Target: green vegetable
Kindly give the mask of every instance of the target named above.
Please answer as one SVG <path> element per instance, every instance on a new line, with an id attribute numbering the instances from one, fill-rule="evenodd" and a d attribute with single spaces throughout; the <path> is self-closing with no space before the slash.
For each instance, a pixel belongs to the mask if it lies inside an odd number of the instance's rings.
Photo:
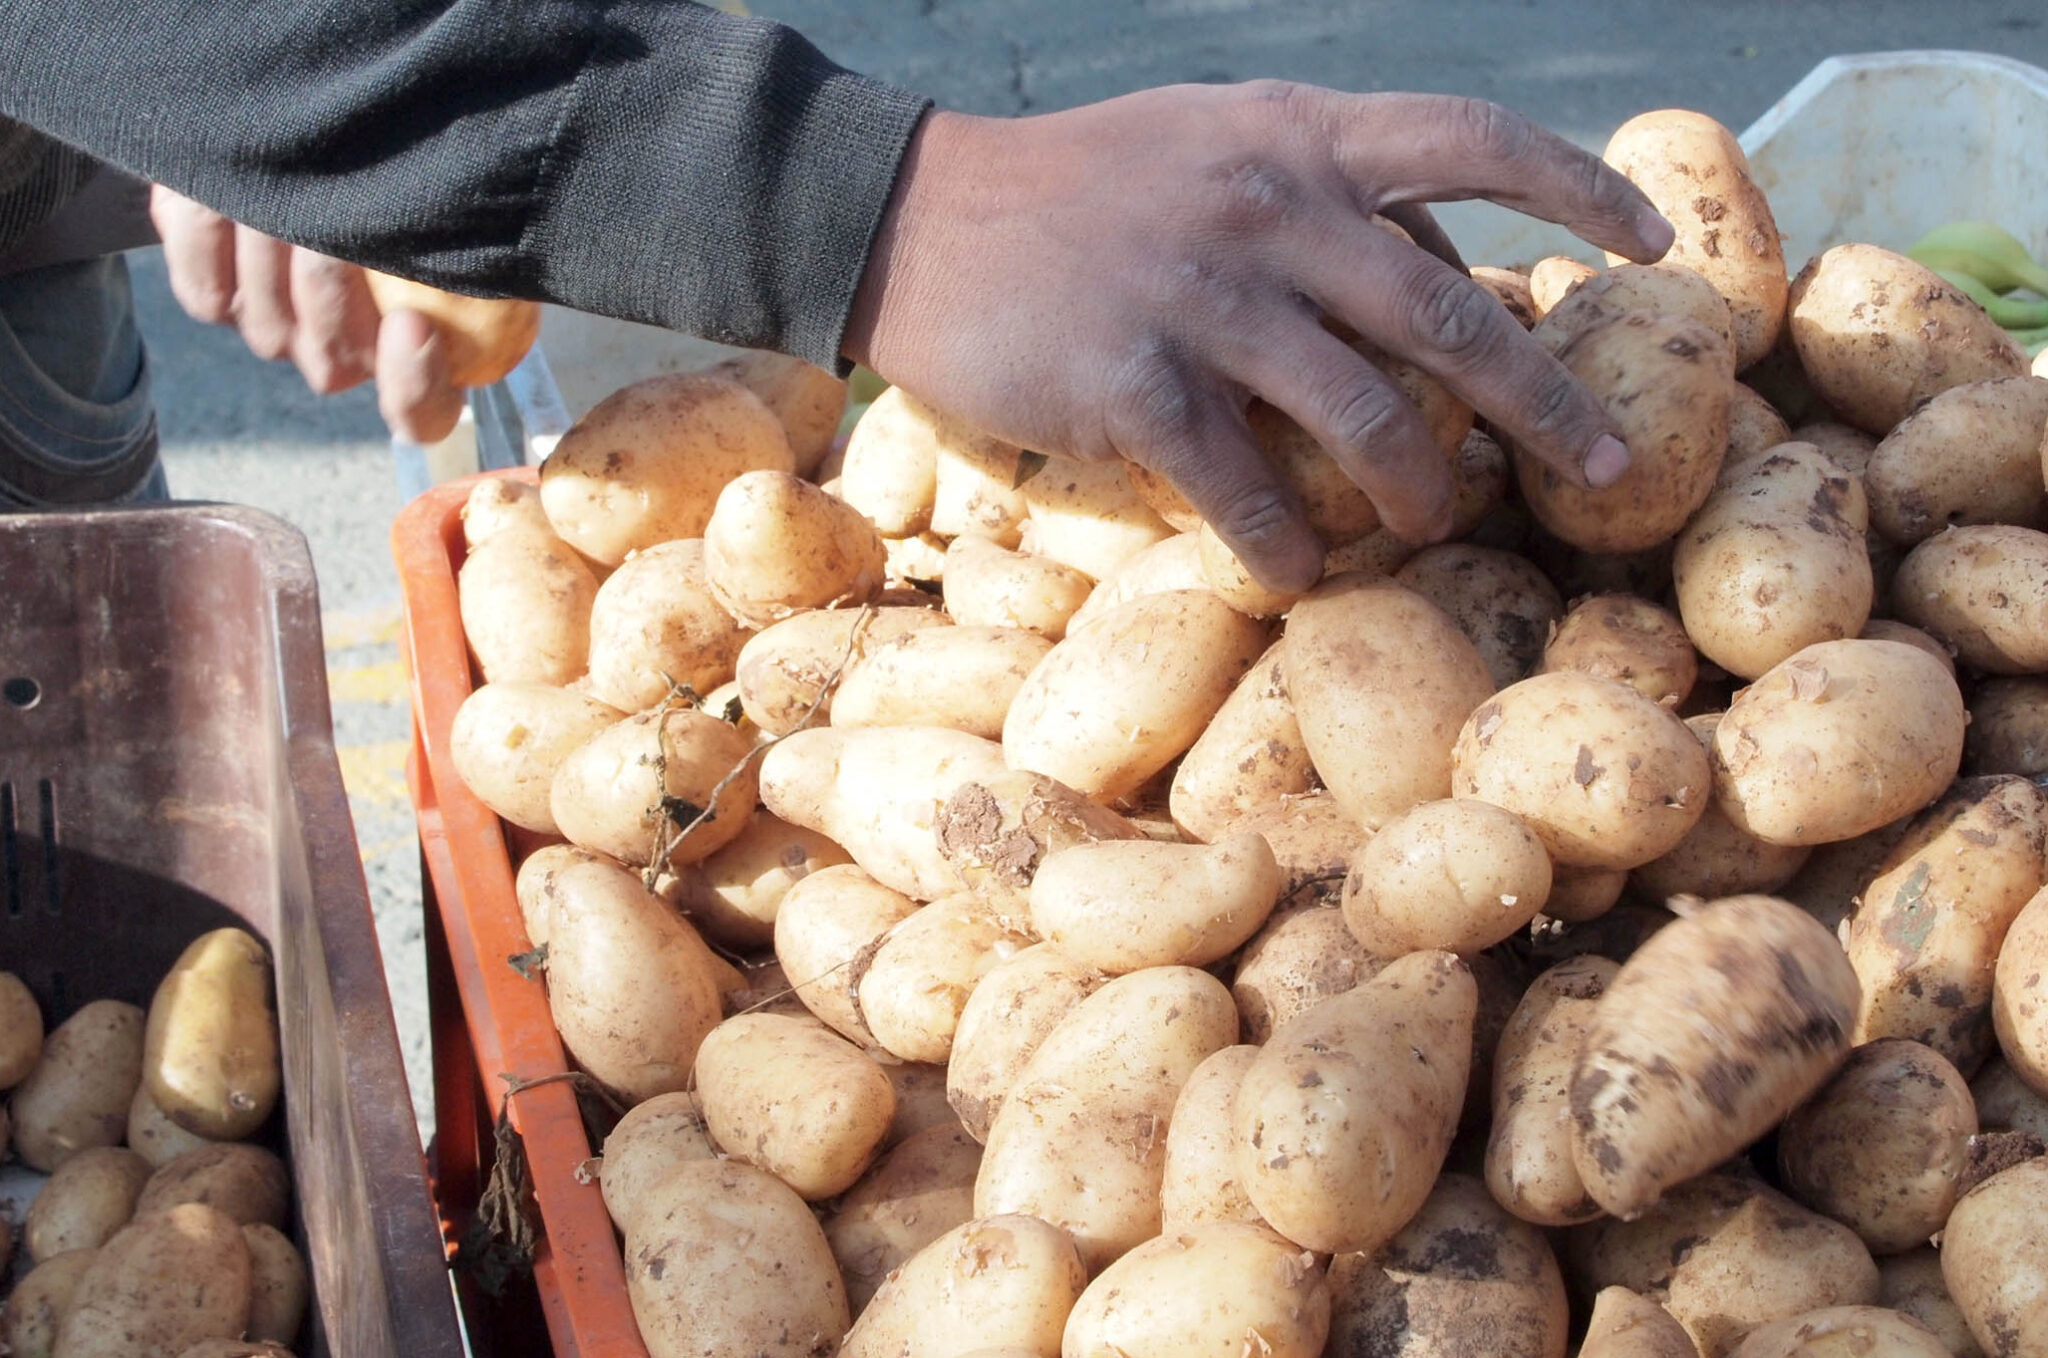
<path id="1" fill-rule="evenodd" d="M 1952 222 L 1931 231 L 1907 251 L 1909 257 L 1931 268 L 1967 274 L 1996 293 L 2003 294 L 2023 287 L 2048 296 L 2048 271 L 2033 259 L 2022 242 L 1994 223 L 1978 221 Z"/>

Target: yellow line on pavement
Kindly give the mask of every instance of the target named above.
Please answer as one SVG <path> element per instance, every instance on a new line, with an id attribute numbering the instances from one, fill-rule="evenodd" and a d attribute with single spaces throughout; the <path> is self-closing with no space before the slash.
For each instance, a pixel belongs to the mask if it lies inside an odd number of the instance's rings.
<path id="1" fill-rule="evenodd" d="M 390 741 L 340 747 L 337 754 L 345 786 L 350 795 L 374 806 L 398 806 L 410 804 L 404 776 L 406 758 L 411 746 L 410 741 Z"/>
<path id="2" fill-rule="evenodd" d="M 329 668 L 328 675 L 330 701 L 335 703 L 348 702 L 399 706 L 408 701 L 409 689 L 404 665 L 398 659 L 355 666 Z"/>

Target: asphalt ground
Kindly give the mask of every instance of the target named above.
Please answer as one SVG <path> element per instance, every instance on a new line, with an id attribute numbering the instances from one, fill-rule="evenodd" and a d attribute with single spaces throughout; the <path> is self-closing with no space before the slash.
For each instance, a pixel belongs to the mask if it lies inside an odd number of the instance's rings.
<path id="1" fill-rule="evenodd" d="M 1064 0 L 755 0 L 756 12 L 797 25 L 843 64 L 929 94 L 943 106 L 987 114 L 1042 113 L 1162 83 L 1284 77 L 1355 90 L 1411 89 L 1483 96 L 1514 107 L 1581 143 L 1596 146 L 1627 116 L 1674 104 L 1701 110 L 1740 130 L 1831 53 L 1942 47 L 1990 51 L 2048 67 L 2048 13 L 2037 0 L 1956 0 L 1941 6 L 1898 0 L 1726 0 L 1712 7 L 1602 0 Z M 309 394 L 290 369 L 254 360 L 232 333 L 191 323 L 171 301 L 158 252 L 133 257 L 142 325 L 150 344 L 173 493 L 260 506 L 299 526 L 310 540 L 322 587 L 335 724 L 417 1109 L 431 1128 L 417 854 L 402 774 L 409 720 L 397 648 L 399 589 L 387 542 L 398 499 L 389 444 L 367 391 L 323 399 Z"/>

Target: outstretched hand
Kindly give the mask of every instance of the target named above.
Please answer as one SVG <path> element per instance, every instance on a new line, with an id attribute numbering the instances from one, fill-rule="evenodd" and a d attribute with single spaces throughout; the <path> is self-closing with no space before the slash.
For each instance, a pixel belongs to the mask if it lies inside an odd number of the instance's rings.
<path id="1" fill-rule="evenodd" d="M 395 435 L 419 443 L 433 443 L 448 435 L 460 416 L 465 394 L 449 380 L 448 356 L 431 320 L 413 311 L 396 311 L 380 318 L 361 268 L 264 235 L 158 185 L 152 189 L 151 216 L 164 243 L 170 285 L 182 308 L 197 320 L 236 327 L 252 352 L 267 360 L 291 359 L 313 391 L 331 395 L 375 378 L 382 415 Z"/>
<path id="2" fill-rule="evenodd" d="M 1315 435 L 1403 538 L 1431 542 L 1449 530 L 1452 491 L 1446 460 L 1397 386 L 1321 324 L 1326 315 L 1436 377 L 1523 448 L 1580 484 L 1609 485 L 1627 469 L 1627 455 L 1602 407 L 1483 290 L 1446 259 L 1420 204 L 1481 197 L 1562 225 L 1593 244 L 1645 263 L 1663 256 L 1673 230 L 1634 186 L 1595 157 L 1500 107 L 1477 100 L 1409 94 L 1354 95 L 1277 82 L 1157 89 L 1061 113 L 1017 120 L 933 112 L 916 133 L 857 298 L 844 351 L 919 396 L 989 433 L 1037 450 L 1082 459 L 1128 458 L 1167 477 L 1269 588 L 1302 589 L 1320 574 L 1323 552 L 1294 496 L 1257 451 L 1244 418 L 1251 397 L 1267 400 Z M 1409 225 L 1414 244 L 1371 223 L 1377 212 Z"/>

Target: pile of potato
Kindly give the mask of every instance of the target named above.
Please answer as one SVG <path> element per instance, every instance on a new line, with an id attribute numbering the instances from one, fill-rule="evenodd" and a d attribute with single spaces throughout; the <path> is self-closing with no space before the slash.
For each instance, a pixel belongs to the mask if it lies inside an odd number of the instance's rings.
<path id="1" fill-rule="evenodd" d="M 310 1283 L 305 1261 L 286 1233 L 291 1179 L 278 1155 L 244 1140 L 263 1129 L 280 1099 L 281 1076 L 270 964 L 261 942 L 238 928 L 222 928 L 195 939 L 161 982 L 147 1011 L 113 999 L 87 1003 L 47 1034 L 37 1001 L 15 974 L 0 972 L 0 1090 L 12 1090 L 0 1116 L 0 1139 L 27 1168 L 47 1174 L 18 1228 L 0 1217 L 0 1280 L 6 1279 L 18 1244 L 25 1258 L 0 1310 L 0 1353 L 10 1358 L 287 1358 L 305 1319 Z"/>
<path id="2" fill-rule="evenodd" d="M 1668 111 L 1631 121 L 1607 152 L 1679 227 L 1669 262 L 1476 273 L 1609 408 L 1635 458 L 1619 485 L 1593 493 L 1497 442 L 1427 374 L 1393 368 L 1436 432 L 1458 487 L 1457 541 L 1424 548 L 1397 539 L 1321 448 L 1262 405 L 1251 424 L 1329 548 L 1327 578 L 1300 598 L 1264 590 L 1163 481 L 1128 467 L 1049 461 L 977 434 L 893 389 L 832 449 L 843 390 L 827 374 L 765 359 L 623 389 L 568 434 L 532 486 L 484 481 L 465 508 L 462 615 L 482 679 L 452 733 L 457 769 L 518 833 L 518 899 L 568 1052 L 633 1107 L 605 1144 L 601 1172 L 643 1337 L 657 1358 L 1056 1358 L 1731 1356 L 2048 1354 L 2048 860 L 2047 384 L 1985 313 L 1926 269 L 1871 244 L 1830 248 L 1789 280 L 1771 215 L 1732 136 L 1705 117 Z"/>

